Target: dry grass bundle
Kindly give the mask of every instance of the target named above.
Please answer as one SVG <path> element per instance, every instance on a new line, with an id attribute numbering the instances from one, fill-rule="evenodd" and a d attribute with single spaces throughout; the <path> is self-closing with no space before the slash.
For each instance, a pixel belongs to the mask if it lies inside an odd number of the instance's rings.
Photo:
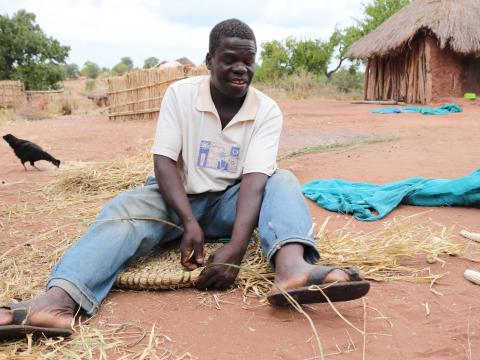
<path id="1" fill-rule="evenodd" d="M 65 170 L 60 178 L 49 183 L 41 189 L 42 193 L 49 197 L 58 197 L 59 195 L 67 199 L 72 199 L 88 201 L 96 197 L 104 198 L 113 196 L 122 191 L 128 190 L 141 185 L 145 182 L 146 177 L 153 168 L 152 154 L 145 153 L 134 156 L 122 156 L 115 159 L 116 160 L 90 164 L 76 169 L 69 169 Z"/>
<path id="2" fill-rule="evenodd" d="M 354 233 L 348 231 L 346 227 L 334 231 L 330 233 L 321 231 L 317 237 L 317 245 L 322 255 L 322 262 L 336 266 L 357 266 L 364 272 L 367 279 L 379 281 L 401 280 L 422 281 L 432 281 L 436 276 L 431 274 L 428 264 L 437 261 L 441 255 L 460 255 L 464 248 L 464 244 L 453 242 L 453 230 L 434 224 L 430 221 L 419 223 L 414 220 L 419 214 L 407 217 L 399 218 L 383 222 L 383 228 L 367 233 L 358 232 Z"/>

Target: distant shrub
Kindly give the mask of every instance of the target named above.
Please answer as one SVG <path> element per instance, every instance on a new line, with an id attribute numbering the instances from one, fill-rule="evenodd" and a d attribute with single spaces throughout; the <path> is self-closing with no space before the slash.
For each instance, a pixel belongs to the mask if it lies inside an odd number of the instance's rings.
<path id="1" fill-rule="evenodd" d="M 322 79 L 315 75 L 302 69 L 300 69 L 292 74 L 277 80 L 277 86 L 283 89 L 287 92 L 289 98 L 296 99 L 305 99 L 311 96 L 313 90 L 320 85 L 324 83 Z"/>
<path id="2" fill-rule="evenodd" d="M 73 111 L 73 108 L 72 103 L 65 99 L 61 102 L 60 109 L 60 113 L 63 115 L 71 115 Z"/>
<path id="3" fill-rule="evenodd" d="M 348 93 L 361 90 L 363 89 L 364 74 L 360 72 L 355 71 L 355 69 L 341 69 L 332 76 L 331 84 L 339 91 L 344 93 Z"/>
<path id="4" fill-rule="evenodd" d="M 84 65 L 80 72 L 81 75 L 93 79 L 97 78 L 100 72 L 100 67 L 95 63 L 90 61 L 86 61 Z"/>
<path id="5" fill-rule="evenodd" d="M 270 88 L 284 93 L 289 98 L 298 100 L 299 99 L 305 99 L 313 96 L 317 92 L 319 88 L 324 87 L 326 81 L 324 76 L 311 73 L 302 68 L 289 75 L 285 74 L 284 76 L 274 78 L 268 81 L 259 81 L 257 77 L 255 86 L 260 85 L 261 88 Z"/>
<path id="6" fill-rule="evenodd" d="M 92 91 L 96 86 L 96 80 L 94 79 L 88 79 L 85 84 L 85 90 L 88 91 Z"/>

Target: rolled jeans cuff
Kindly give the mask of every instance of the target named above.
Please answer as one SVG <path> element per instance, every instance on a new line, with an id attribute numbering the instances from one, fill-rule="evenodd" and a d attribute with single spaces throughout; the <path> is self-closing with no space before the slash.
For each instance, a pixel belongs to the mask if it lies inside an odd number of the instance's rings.
<path id="1" fill-rule="evenodd" d="M 70 297 L 89 315 L 93 315 L 97 312 L 99 308 L 99 304 L 95 301 L 93 296 L 88 289 L 84 289 L 70 280 L 62 278 L 51 278 L 47 284 L 47 290 L 53 287 L 58 287 L 62 289 L 69 294 Z"/>
<path id="2" fill-rule="evenodd" d="M 308 263 L 315 264 L 320 258 L 320 254 L 316 246 L 316 243 L 314 239 L 309 237 L 291 236 L 275 242 L 275 244 L 268 250 L 267 255 L 267 259 L 272 267 L 275 268 L 274 259 L 275 254 L 282 247 L 287 244 L 292 243 L 296 243 L 304 245 L 304 258 Z"/>

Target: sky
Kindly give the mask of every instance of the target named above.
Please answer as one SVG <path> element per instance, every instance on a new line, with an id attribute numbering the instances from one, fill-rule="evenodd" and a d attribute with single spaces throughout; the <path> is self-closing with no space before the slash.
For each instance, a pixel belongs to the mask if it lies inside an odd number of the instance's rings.
<path id="1" fill-rule="evenodd" d="M 145 59 L 152 56 L 169 61 L 185 56 L 197 64 L 203 61 L 208 48 L 208 37 L 210 29 L 220 21 L 234 17 L 244 21 L 252 27 L 259 45 L 263 42 L 273 40 L 281 40 L 291 36 L 302 39 L 327 39 L 336 25 L 343 27 L 352 24 L 355 18 L 361 18 L 361 2 L 357 0 L 241 0 L 237 2 L 222 0 L 0 0 L 0 14 L 12 16 L 17 10 L 24 9 L 37 15 L 37 22 L 46 34 L 71 47 L 70 55 L 68 60 L 81 66 L 87 61 L 92 61 L 103 67 L 112 67 L 119 62 L 122 57 L 129 56 L 133 59 L 135 66 L 142 67 Z"/>

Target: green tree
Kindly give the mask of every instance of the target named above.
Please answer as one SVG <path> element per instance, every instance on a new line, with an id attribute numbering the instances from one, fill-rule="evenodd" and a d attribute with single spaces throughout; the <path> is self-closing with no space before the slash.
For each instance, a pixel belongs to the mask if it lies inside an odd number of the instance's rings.
<path id="1" fill-rule="evenodd" d="M 329 43 L 322 42 L 321 40 L 298 40 L 291 37 L 281 41 L 276 40 L 268 42 L 262 44 L 262 49 L 260 55 L 260 59 L 261 65 L 257 68 L 256 80 L 265 82 L 281 78 L 281 77 L 302 71 L 316 75 L 323 75 L 326 71 L 327 66 L 330 60 L 333 49 L 329 49 Z"/>
<path id="2" fill-rule="evenodd" d="M 131 57 L 122 57 L 120 63 L 125 65 L 129 71 L 133 70 L 134 66 L 134 65 L 133 61 Z"/>
<path id="3" fill-rule="evenodd" d="M 346 59 L 346 52 L 349 46 L 378 27 L 386 20 L 405 6 L 409 4 L 410 0 L 373 0 L 367 4 L 363 4 L 363 20 L 356 20 L 356 24 L 342 29 L 336 28 L 330 37 L 329 41 L 329 45 L 332 50 L 332 54 L 336 49 L 337 53 L 336 56 L 337 62 L 333 69 L 325 73 L 329 80 L 333 74 L 340 69 L 343 63 Z M 359 62 L 358 61 L 353 65 L 358 66 Z"/>
<path id="4" fill-rule="evenodd" d="M 66 77 L 71 78 L 75 78 L 79 76 L 80 74 L 80 70 L 78 65 L 74 63 L 69 63 L 71 64 L 66 64 L 62 66 L 63 69 L 65 73 Z"/>
<path id="5" fill-rule="evenodd" d="M 365 35 L 374 30 L 386 20 L 405 6 L 409 4 L 410 0 L 372 0 L 371 2 L 363 5 L 363 9 L 364 19 L 358 22 L 358 26 L 362 34 L 360 36 Z"/>
<path id="6" fill-rule="evenodd" d="M 342 68 L 340 70 L 333 74 L 331 84 L 336 87 L 337 90 L 343 92 L 348 93 L 355 90 L 361 90 L 363 86 L 363 80 L 364 74 L 360 72 L 356 71 L 355 67 L 353 66 L 348 69 Z"/>
<path id="7" fill-rule="evenodd" d="M 289 48 L 290 58 L 290 64 L 293 71 L 297 71 L 301 69 L 316 75 L 324 74 L 326 70 L 332 54 L 328 43 L 325 43 L 319 40 L 303 40 L 297 41 L 291 38 L 287 40 L 287 48 Z"/>
<path id="8" fill-rule="evenodd" d="M 290 72 L 289 65 L 290 67 L 290 58 L 284 41 L 282 42 L 275 40 L 274 41 L 266 42 L 261 45 L 262 49 L 260 55 L 261 65 L 257 67 L 257 70 L 255 76 L 257 81 L 264 82 L 271 81 L 284 75 Z"/>
<path id="9" fill-rule="evenodd" d="M 134 66 L 133 61 L 130 57 L 123 57 L 119 63 L 115 65 L 112 69 L 112 73 L 116 75 L 122 75 L 133 70 Z"/>
<path id="10" fill-rule="evenodd" d="M 158 65 L 159 63 L 159 59 L 155 57 L 150 57 L 146 59 L 145 58 L 143 68 L 146 69 L 152 68 Z"/>
<path id="11" fill-rule="evenodd" d="M 112 68 L 112 73 L 116 75 L 122 75 L 128 72 L 128 66 L 125 64 L 121 62 L 120 62 Z"/>
<path id="12" fill-rule="evenodd" d="M 313 74 L 318 78 L 324 74 L 329 82 L 332 78 L 333 74 L 340 70 L 345 60 L 348 47 L 360 38 L 373 30 L 393 14 L 409 3 L 409 0 L 372 0 L 368 3 L 363 5 L 363 20 L 357 20 L 355 25 L 344 28 L 335 28 L 328 41 L 317 40 L 298 40 L 291 37 L 281 41 L 277 40 L 266 42 L 261 45 L 260 62 L 255 75 L 255 80 L 261 82 L 269 82 L 302 71 Z M 347 80 L 347 74 L 341 74 L 345 84 L 350 80 L 355 81 L 359 77 L 352 74 Z M 353 63 L 353 68 L 358 67 L 360 61 Z"/>
<path id="13" fill-rule="evenodd" d="M 56 40 L 44 34 L 40 27 L 36 22 L 36 18 L 33 13 L 29 13 L 24 10 L 20 10 L 10 18 L 8 15 L 0 15 L 0 80 L 21 80 L 25 85 L 26 89 L 37 90 L 57 88 L 60 86 L 60 82 L 65 79 L 65 73 L 61 65 L 64 64 L 69 52 L 70 48 L 62 45 Z"/>
<path id="14" fill-rule="evenodd" d="M 95 63 L 90 61 L 86 61 L 80 73 L 83 76 L 85 76 L 91 79 L 96 79 L 98 76 L 100 72 L 100 67 Z"/>

